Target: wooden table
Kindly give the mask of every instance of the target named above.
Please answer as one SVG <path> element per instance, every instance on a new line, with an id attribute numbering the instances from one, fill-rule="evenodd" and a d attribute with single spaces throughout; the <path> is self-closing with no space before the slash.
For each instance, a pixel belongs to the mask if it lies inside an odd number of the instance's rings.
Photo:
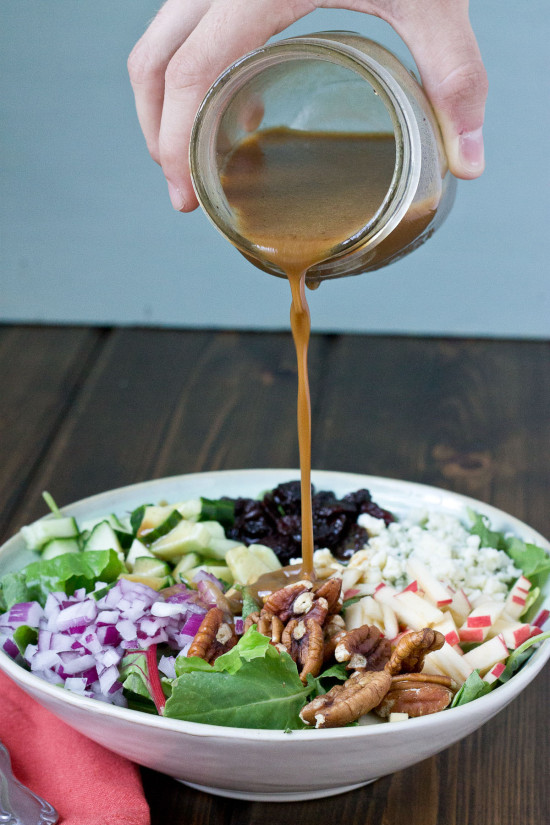
<path id="1" fill-rule="evenodd" d="M 155 477 L 204 470 L 262 467 L 293 467 L 298 464 L 295 414 L 296 368 L 289 334 L 27 327 L 0 327 L 0 532 L 4 538 L 45 511 L 40 492 L 47 488 L 61 505 L 103 490 Z M 550 347 L 549 343 L 314 335 L 310 352 L 313 419 L 313 465 L 317 468 L 368 473 L 423 482 L 466 493 L 506 510 L 550 536 Z M 245 803 L 201 794 L 151 770 L 143 770 L 145 791 L 151 807 L 153 825 L 204 825 L 262 825 L 266 822 L 325 825 L 541 825 L 550 819 L 548 708 L 550 669 L 546 669 L 519 699 L 481 730 L 439 755 L 355 792 L 324 800 L 292 804 Z"/>

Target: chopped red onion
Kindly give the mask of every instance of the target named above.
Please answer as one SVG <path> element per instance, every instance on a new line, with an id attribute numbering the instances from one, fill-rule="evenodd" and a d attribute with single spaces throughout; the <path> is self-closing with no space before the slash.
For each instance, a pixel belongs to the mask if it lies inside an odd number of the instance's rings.
<path id="1" fill-rule="evenodd" d="M 187 620 L 183 626 L 181 633 L 189 635 L 194 637 L 198 630 L 201 624 L 205 614 L 192 614 Z"/>
<path id="2" fill-rule="evenodd" d="M 175 662 L 175 656 L 162 656 L 159 661 L 158 666 L 159 671 L 160 671 L 170 679 L 176 679 Z"/>
<path id="3" fill-rule="evenodd" d="M 186 653 L 210 604 L 202 599 L 200 594 L 182 584 L 158 593 L 145 585 L 121 578 L 98 599 L 81 588 L 71 596 L 61 593 L 49 593 L 44 609 L 37 602 L 22 603 L 13 607 L 0 617 L 0 645 L 13 659 L 23 659 L 34 674 L 54 684 L 61 684 L 79 694 L 122 706 L 126 704 L 119 676 L 119 666 L 127 650 L 140 649 L 153 661 L 158 644 L 165 644 L 174 651 Z M 13 639 L 13 631 L 23 623 L 38 630 L 37 644 L 28 645 L 22 658 Z M 175 678 L 173 656 L 163 656 L 168 677 Z M 162 704 L 161 694 L 156 684 L 155 702 L 159 708 Z M 208 579 L 204 583 L 213 591 L 217 590 L 217 585 Z M 106 586 L 97 584 L 94 593 Z"/>

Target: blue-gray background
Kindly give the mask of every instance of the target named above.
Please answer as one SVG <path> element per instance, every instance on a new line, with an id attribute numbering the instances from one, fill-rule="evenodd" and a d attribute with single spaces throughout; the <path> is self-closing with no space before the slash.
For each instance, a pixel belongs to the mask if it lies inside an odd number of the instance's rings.
<path id="1" fill-rule="evenodd" d="M 138 126 L 126 72 L 126 57 L 159 4 L 151 0 L 2 0 L 0 11 L 1 202 L 0 207 L 0 321 L 287 329 L 290 293 L 284 282 L 252 268 L 212 227 L 199 211 L 187 217 L 171 211 L 161 171 L 149 158 Z M 480 181 L 459 184 L 456 204 L 446 224 L 425 246 L 401 262 L 378 272 L 324 284 L 310 299 L 314 330 L 550 338 L 549 155 L 548 0 L 511 4 L 496 0 L 471 0 L 471 14 L 489 74 L 490 92 L 485 128 L 487 169 Z M 384 22 L 352 12 L 323 10 L 292 26 L 290 33 L 339 28 L 357 30 L 387 45 L 404 58 L 408 50 Z"/>

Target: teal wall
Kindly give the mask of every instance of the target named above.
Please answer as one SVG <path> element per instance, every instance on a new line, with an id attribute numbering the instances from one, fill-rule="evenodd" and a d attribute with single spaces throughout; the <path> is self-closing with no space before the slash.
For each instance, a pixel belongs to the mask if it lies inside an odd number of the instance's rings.
<path id="1" fill-rule="evenodd" d="M 126 69 L 126 56 L 157 8 L 152 0 L 2 0 L 0 11 L 0 116 L 1 124 L 0 187 L 0 321 L 122 324 L 287 329 L 290 291 L 284 282 L 254 269 L 218 235 L 199 211 L 189 216 L 172 212 L 161 172 L 149 158 L 137 124 Z M 479 181 L 459 184 L 456 204 L 447 222 L 428 244 L 401 262 L 379 272 L 324 284 L 310 299 L 314 330 L 549 338 L 550 334 L 549 123 L 548 4 L 540 0 L 517 4 L 493 0 L 471 0 L 471 12 L 489 74 L 490 88 L 486 127 L 487 171 Z M 351 12 L 323 10 L 291 27 L 294 33 L 333 28 L 356 29 L 406 56 L 408 51 L 390 28 L 380 20 Z"/>

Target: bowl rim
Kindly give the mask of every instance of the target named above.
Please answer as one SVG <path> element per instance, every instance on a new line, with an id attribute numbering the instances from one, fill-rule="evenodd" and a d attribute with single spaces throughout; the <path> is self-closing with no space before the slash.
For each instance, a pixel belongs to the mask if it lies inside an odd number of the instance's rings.
<path id="1" fill-rule="evenodd" d="M 254 741 L 268 737 L 273 742 L 309 741 L 320 738 L 334 740 L 345 738 L 387 736 L 402 727 L 378 722 L 353 727 L 283 731 L 275 729 L 254 729 L 214 725 L 157 716 L 140 711 L 117 706 L 73 693 L 60 686 L 46 682 L 23 668 L 0 650 L 0 669 L 30 695 L 41 694 L 46 698 L 65 703 L 77 709 L 141 726 L 202 738 L 221 737 L 235 740 Z M 500 509 L 468 496 L 441 488 L 415 482 L 385 477 L 335 471 L 312 470 L 312 484 L 340 482 L 351 489 L 359 482 L 361 486 L 394 489 L 415 495 L 421 493 L 443 504 L 452 501 L 464 511 L 469 507 L 491 517 L 502 519 L 537 543 L 550 553 L 550 542 L 530 526 Z M 456 719 L 459 713 L 466 727 L 468 720 L 478 717 L 482 708 L 487 721 L 510 702 L 536 677 L 550 658 L 550 639 L 544 641 L 518 673 L 495 690 L 467 704 L 448 709 L 443 713 L 408 719 L 406 729 L 417 733 L 428 732 L 451 715 Z M 170 476 L 123 486 L 84 498 L 60 508 L 63 513 L 74 514 L 73 510 L 88 510 L 116 495 L 134 496 L 145 490 L 210 479 L 216 480 L 233 477 L 252 481 L 256 477 L 284 477 L 288 480 L 300 470 L 275 468 L 213 471 Z M 0 557 L 22 541 L 19 531 L 0 546 Z"/>

